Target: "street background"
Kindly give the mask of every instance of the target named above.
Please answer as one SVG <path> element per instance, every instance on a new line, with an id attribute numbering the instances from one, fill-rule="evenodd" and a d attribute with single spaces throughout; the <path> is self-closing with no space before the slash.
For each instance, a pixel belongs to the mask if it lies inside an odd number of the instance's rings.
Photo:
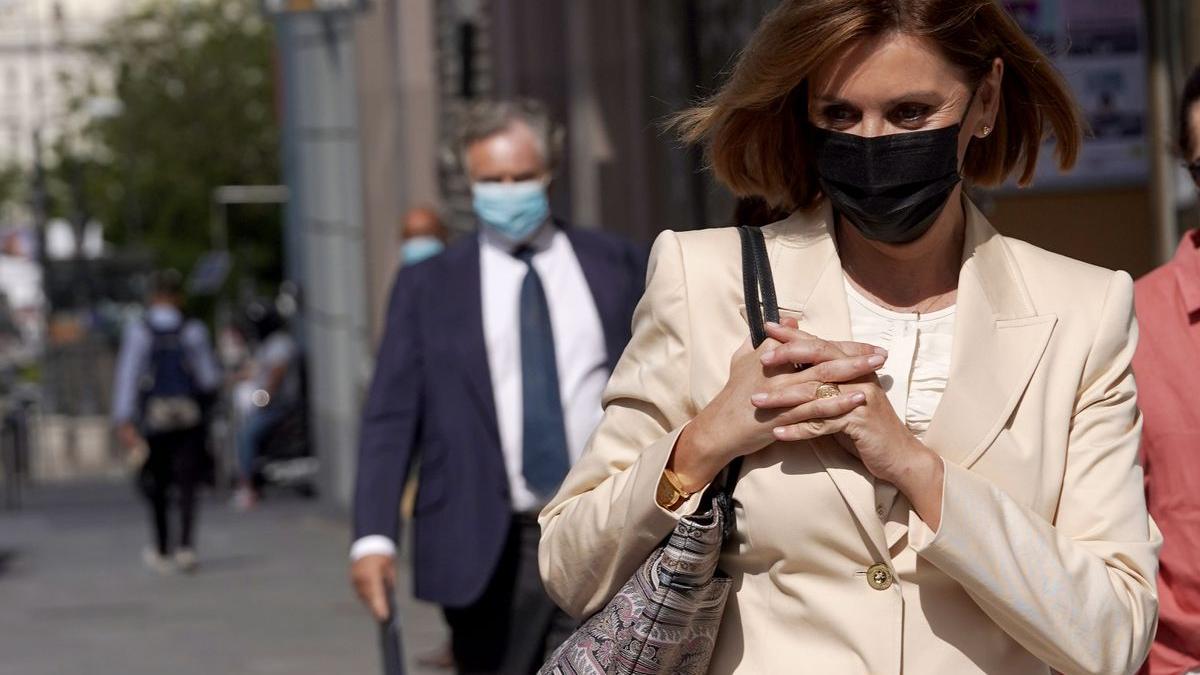
<path id="1" fill-rule="evenodd" d="M 123 481 L 92 479 L 39 488 L 19 513 L 4 516 L 0 563 L 0 673 L 7 675 L 62 675 L 68 673 L 139 675 L 206 675 L 218 673 L 317 675 L 378 672 L 379 655 L 374 625 L 347 590 L 345 549 L 349 534 L 343 522 L 312 501 L 276 500 L 249 514 L 236 514 L 212 502 L 201 516 L 203 565 L 194 576 L 156 576 L 139 567 L 136 554 L 146 538 L 143 510 Z M 406 637 L 417 651 L 432 650 L 445 638 L 438 611 L 399 595 Z M 439 672 L 421 670 L 410 662 L 408 673 Z"/>
<path id="2" fill-rule="evenodd" d="M 566 156 L 551 193 L 554 210 L 579 227 L 607 229 L 648 244 L 660 230 L 733 225 L 735 201 L 703 172 L 703 159 L 662 131 L 662 120 L 713 89 L 771 0 L 0 0 L 0 674 L 369 673 L 379 669 L 375 627 L 355 601 L 345 577 L 359 413 L 399 256 L 397 230 L 403 211 L 423 204 L 438 210 L 457 237 L 473 232 L 468 188 L 448 144 L 464 106 L 480 98 L 536 96 L 567 126 Z M 1001 231 L 1067 255 L 1140 275 L 1169 258 L 1183 230 L 1198 223 L 1194 192 L 1173 148 L 1178 91 L 1200 56 L 1200 3 L 1189 0 L 1006 0 L 1006 5 L 1066 74 L 1094 129 L 1076 171 L 1063 177 L 1044 160 L 1034 188 L 979 191 L 972 195 Z M 229 507 L 233 436 L 241 420 L 239 393 L 224 390 L 210 438 L 217 476 L 200 515 L 198 574 L 154 576 L 139 564 L 148 524 L 108 418 L 113 363 L 122 326 L 139 314 L 153 269 L 176 268 L 187 278 L 188 313 L 208 323 L 227 374 L 245 370 L 254 346 L 245 317 L 267 306 L 280 314 L 302 349 L 307 398 L 259 509 L 242 514 Z M 441 648 L 446 634 L 437 608 L 412 602 L 404 566 L 399 589 L 408 658 Z"/>

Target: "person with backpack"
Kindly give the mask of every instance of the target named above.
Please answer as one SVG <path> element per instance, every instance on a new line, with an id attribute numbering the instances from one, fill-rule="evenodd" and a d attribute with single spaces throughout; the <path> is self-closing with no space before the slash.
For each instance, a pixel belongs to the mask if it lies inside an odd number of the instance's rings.
<path id="1" fill-rule="evenodd" d="M 182 279 L 177 271 L 167 270 L 156 274 L 144 317 L 130 322 L 124 331 L 114 377 L 113 416 L 119 442 L 128 452 L 146 446 L 148 454 L 137 482 L 151 509 L 154 545 L 145 549 L 142 560 L 151 569 L 164 574 L 175 567 L 188 573 L 195 568 L 194 533 L 198 487 L 207 465 L 206 432 L 206 408 L 222 379 L 206 326 L 199 320 L 187 318 L 182 311 Z M 180 531 L 176 542 L 171 539 L 169 508 L 173 487 L 178 499 Z"/>

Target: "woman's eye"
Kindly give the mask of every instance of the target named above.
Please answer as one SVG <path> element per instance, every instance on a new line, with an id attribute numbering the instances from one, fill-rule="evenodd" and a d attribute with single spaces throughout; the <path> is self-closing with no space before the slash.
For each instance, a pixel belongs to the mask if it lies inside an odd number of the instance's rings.
<path id="1" fill-rule="evenodd" d="M 894 120 L 904 123 L 912 123 L 919 122 L 929 114 L 931 108 L 927 105 L 919 104 L 906 104 L 898 107 L 894 110 L 893 114 Z"/>
<path id="2" fill-rule="evenodd" d="M 825 120 L 834 124 L 839 124 L 852 123 L 857 120 L 857 112 L 845 106 L 836 105 L 823 108 L 822 115 Z"/>

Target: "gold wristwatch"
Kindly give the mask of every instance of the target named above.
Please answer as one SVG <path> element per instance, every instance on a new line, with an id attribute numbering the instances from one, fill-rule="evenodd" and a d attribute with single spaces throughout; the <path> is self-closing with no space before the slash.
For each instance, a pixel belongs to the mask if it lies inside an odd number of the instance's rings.
<path id="1" fill-rule="evenodd" d="M 669 469 L 664 469 L 658 483 L 656 494 L 656 502 L 665 509 L 672 511 L 676 510 L 694 494 L 685 490 L 677 475 Z"/>

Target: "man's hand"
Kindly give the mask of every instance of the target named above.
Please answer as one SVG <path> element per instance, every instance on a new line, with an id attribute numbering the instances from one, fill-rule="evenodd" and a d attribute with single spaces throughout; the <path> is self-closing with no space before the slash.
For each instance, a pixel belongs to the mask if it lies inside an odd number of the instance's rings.
<path id="1" fill-rule="evenodd" d="M 388 620 L 388 606 L 387 595 L 395 586 L 395 570 L 394 559 L 391 555 L 366 555 L 351 564 L 350 577 L 357 595 L 378 621 Z"/>
<path id="2" fill-rule="evenodd" d="M 121 446 L 128 452 L 132 452 L 142 446 L 144 441 L 134 425 L 129 422 L 124 422 L 117 427 L 117 439 Z"/>

